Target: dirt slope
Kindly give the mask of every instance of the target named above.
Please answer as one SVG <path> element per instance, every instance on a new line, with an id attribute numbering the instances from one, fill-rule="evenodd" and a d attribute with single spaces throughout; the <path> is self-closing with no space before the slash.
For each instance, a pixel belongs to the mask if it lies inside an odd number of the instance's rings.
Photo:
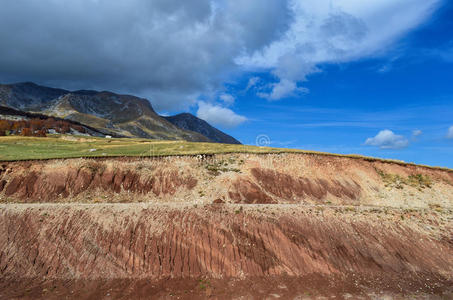
<path id="1" fill-rule="evenodd" d="M 258 155 L 236 154 L 214 156 L 86 160 L 82 159 L 0 163 L 0 273 L 0 299 L 23 298 L 123 299 L 190 299 L 199 298 L 222 299 L 324 299 L 334 297 L 338 299 L 448 299 L 453 296 L 453 176 L 452 171 L 348 158 L 298 154 Z"/>
<path id="2" fill-rule="evenodd" d="M 397 164 L 341 157 L 301 154 L 271 154 L 267 155 L 246 154 L 152 158 L 94 159 L 78 159 L 43 161 L 0 163 L 0 200 L 4 202 L 154 202 L 189 202 L 210 203 L 214 202 L 275 204 L 284 203 L 368 205 L 402 207 L 425 207 L 434 206 L 453 208 L 453 172 L 445 170 L 410 165 L 406 166 Z"/>
<path id="3" fill-rule="evenodd" d="M 314 284 L 300 284 L 290 288 L 271 287 L 272 292 L 278 295 L 297 296 L 307 292 L 320 295 L 342 295 L 348 293 L 364 296 L 372 292 L 399 293 L 444 293 L 453 285 L 453 247 L 451 210 L 439 213 L 426 210 L 406 212 L 395 210 L 363 209 L 359 211 L 339 208 L 310 208 L 298 206 L 244 206 L 238 211 L 237 206 L 223 205 L 210 205 L 195 208 L 191 205 L 153 205 L 149 204 L 107 205 L 13 205 L 3 206 L 0 215 L 0 268 L 5 286 L 24 279 L 35 284 L 39 282 L 69 282 L 80 281 L 107 287 L 103 291 L 122 295 L 123 290 L 115 290 L 111 282 L 117 279 L 136 281 L 144 280 L 157 283 L 165 279 L 177 283 L 187 279 L 190 285 L 183 287 L 203 295 L 209 285 L 212 294 L 225 297 L 235 290 L 221 287 L 229 282 L 243 281 L 252 278 L 258 284 L 272 277 L 285 286 L 286 278 L 304 278 Z M 167 296 L 172 293 L 183 297 L 185 291 L 176 289 L 155 291 L 153 295 Z M 236 291 L 238 295 L 254 296 L 260 299 L 266 292 L 243 290 Z M 328 283 L 324 289 L 312 289 Z M 57 291 L 66 285 L 56 284 Z M 30 290 L 30 294 L 46 292 Z"/>

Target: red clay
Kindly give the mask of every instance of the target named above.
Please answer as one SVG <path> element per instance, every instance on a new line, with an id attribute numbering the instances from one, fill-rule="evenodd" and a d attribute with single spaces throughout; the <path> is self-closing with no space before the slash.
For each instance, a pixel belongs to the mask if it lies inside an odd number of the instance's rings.
<path id="1" fill-rule="evenodd" d="M 330 282 L 333 288 L 316 292 L 338 294 L 341 289 L 344 293 L 365 294 L 370 292 L 403 293 L 446 293 L 453 284 L 453 246 L 451 233 L 452 221 L 443 224 L 447 231 L 439 231 L 439 237 L 424 229 L 427 221 L 439 217 L 415 218 L 408 222 L 395 222 L 390 216 L 367 212 L 359 216 L 345 211 L 339 212 L 330 208 L 319 213 L 297 207 L 274 211 L 271 206 L 263 207 L 264 212 L 257 214 L 257 208 L 248 208 L 238 211 L 229 206 L 199 207 L 144 206 L 140 204 L 103 206 L 47 205 L 3 207 L 0 216 L 0 269 L 2 273 L 2 282 L 9 295 L 20 292 L 11 284 L 25 279 L 29 286 L 38 285 L 44 289 L 53 282 L 65 282 L 69 288 L 74 288 L 81 282 L 93 288 L 104 284 L 103 293 L 115 287 L 114 280 L 119 280 L 126 288 L 144 281 L 148 283 L 132 293 L 137 295 L 167 279 L 174 280 L 166 288 L 155 293 L 181 293 L 197 280 L 205 278 L 214 285 L 213 293 L 229 282 L 243 282 L 253 279 L 260 285 L 271 278 L 286 285 L 303 278 L 312 284 L 297 286 L 282 292 L 295 295 L 305 290 L 314 290 L 320 282 Z M 229 293 L 234 289 L 226 285 L 224 292 Z M 259 292 L 250 291 L 250 295 L 258 298 Z M 64 284 L 58 283 L 57 291 L 64 289 Z M 182 284 L 181 289 L 172 285 Z"/>
<path id="2" fill-rule="evenodd" d="M 38 166 L 42 163 L 35 163 L 32 168 L 29 164 L 16 163 L 11 165 L 9 175 L 3 176 L 8 179 L 0 180 L 0 193 L 6 185 L 5 196 L 21 200 L 21 202 L 53 202 L 62 198 L 75 197 L 86 191 L 94 191 L 101 189 L 107 192 L 119 193 L 123 192 L 130 192 L 140 194 L 145 194 L 152 192 L 155 196 L 166 195 L 174 195 L 177 190 L 182 187 L 189 190 L 193 189 L 197 184 L 197 179 L 189 175 L 180 175 L 177 170 L 158 171 L 150 177 L 143 178 L 140 174 L 134 171 L 130 170 L 107 168 L 102 163 L 90 162 L 89 166 L 68 167 L 64 167 L 46 172 Z"/>
<path id="3" fill-rule="evenodd" d="M 335 197 L 342 198 L 357 199 L 360 195 L 360 186 L 356 183 L 353 184 L 349 183 L 343 184 L 335 180 L 330 182 L 324 179 L 317 179 L 313 180 L 309 178 L 297 177 L 295 178 L 290 175 L 277 172 L 273 170 L 254 168 L 251 171 L 253 175 L 263 188 L 266 191 L 278 197 L 286 199 L 292 199 L 295 197 L 312 197 L 319 200 L 325 198 L 329 193 Z"/>
<path id="4" fill-rule="evenodd" d="M 186 201 L 190 199 L 211 202 L 215 199 L 223 199 L 226 203 L 265 204 L 293 203 L 359 205 L 426 207 L 430 206 L 453 207 L 453 173 L 445 170 L 438 170 L 415 166 L 408 166 L 346 158 L 309 155 L 275 155 L 263 156 L 239 154 L 228 158 L 234 162 L 217 172 L 209 172 L 206 166 L 226 161 L 225 156 L 214 156 L 207 159 L 199 159 L 195 157 L 184 157 L 162 158 L 158 160 L 137 158 L 119 159 L 76 159 L 45 161 L 3 163 L 0 169 L 0 202 L 90 202 L 94 199 L 98 202 L 112 202 Z M 421 175 L 429 179 L 431 183 L 430 187 L 386 182 L 380 174 L 386 174 L 399 178 L 407 179 L 412 175 Z"/>

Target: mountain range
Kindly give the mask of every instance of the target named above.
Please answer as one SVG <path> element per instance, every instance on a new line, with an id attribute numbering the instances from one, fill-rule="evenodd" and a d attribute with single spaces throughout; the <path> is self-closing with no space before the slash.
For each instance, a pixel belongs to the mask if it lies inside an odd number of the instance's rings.
<path id="1" fill-rule="evenodd" d="M 0 105 L 26 112 L 38 113 L 73 121 L 93 128 L 106 135 L 169 140 L 183 140 L 199 142 L 212 142 L 234 144 L 241 144 L 237 140 L 210 125 L 206 122 L 188 113 L 167 117 L 162 117 L 155 112 L 150 102 L 146 99 L 128 95 L 122 95 L 106 91 L 101 92 L 89 90 L 70 91 L 42 86 L 29 82 L 12 84 L 0 84 Z"/>

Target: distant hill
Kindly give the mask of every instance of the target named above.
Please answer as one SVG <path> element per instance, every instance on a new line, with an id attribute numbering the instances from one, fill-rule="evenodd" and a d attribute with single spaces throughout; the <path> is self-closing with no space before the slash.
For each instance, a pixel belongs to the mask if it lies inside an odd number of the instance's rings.
<path id="1" fill-rule="evenodd" d="M 183 140 L 201 142 L 219 142 L 228 143 L 232 140 L 228 135 L 224 134 L 227 139 L 212 139 L 197 131 L 181 127 L 167 120 L 156 113 L 148 100 L 130 95 L 121 95 L 106 91 L 99 92 L 86 90 L 70 91 L 41 86 L 30 82 L 13 84 L 0 84 L 0 105 L 28 112 L 33 112 L 74 121 L 83 124 L 110 135 L 119 136 L 171 140 Z"/>
<path id="2" fill-rule="evenodd" d="M 213 127 L 205 121 L 196 117 L 191 114 L 187 113 L 183 113 L 173 116 L 165 117 L 165 119 L 179 128 L 191 131 L 197 132 L 207 137 L 211 140 L 218 143 L 237 144 L 241 144 L 239 141 L 232 137 Z"/>

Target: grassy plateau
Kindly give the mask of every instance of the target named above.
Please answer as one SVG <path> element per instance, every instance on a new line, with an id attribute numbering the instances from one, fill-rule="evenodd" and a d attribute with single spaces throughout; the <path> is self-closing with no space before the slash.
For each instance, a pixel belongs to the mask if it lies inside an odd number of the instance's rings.
<path id="1" fill-rule="evenodd" d="M 188 155 L 211 154 L 244 153 L 258 154 L 279 153 L 300 153 L 364 159 L 370 161 L 380 161 L 405 165 L 414 164 L 396 160 L 381 159 L 352 154 L 346 155 L 304 150 L 253 146 L 210 143 L 189 142 L 180 140 L 176 141 L 123 138 L 115 138 L 109 139 L 105 138 L 65 135 L 53 135 L 45 138 L 39 137 L 33 137 L 11 136 L 0 137 L 0 161 L 36 160 L 89 157 L 142 157 Z M 453 171 L 447 168 L 424 166 L 425 167 L 448 170 Z"/>
<path id="2" fill-rule="evenodd" d="M 169 141 L 144 139 L 116 138 L 111 139 L 91 137 L 61 136 L 53 136 L 44 138 L 13 136 L 8 136 L 4 137 L 0 137 L 0 161 L 25 160 L 89 157 L 155 156 L 187 155 L 210 154 L 233 153 L 271 153 L 294 152 L 305 152 L 300 150 L 280 149 L 276 148 L 210 143 L 200 143 L 181 141 Z"/>

